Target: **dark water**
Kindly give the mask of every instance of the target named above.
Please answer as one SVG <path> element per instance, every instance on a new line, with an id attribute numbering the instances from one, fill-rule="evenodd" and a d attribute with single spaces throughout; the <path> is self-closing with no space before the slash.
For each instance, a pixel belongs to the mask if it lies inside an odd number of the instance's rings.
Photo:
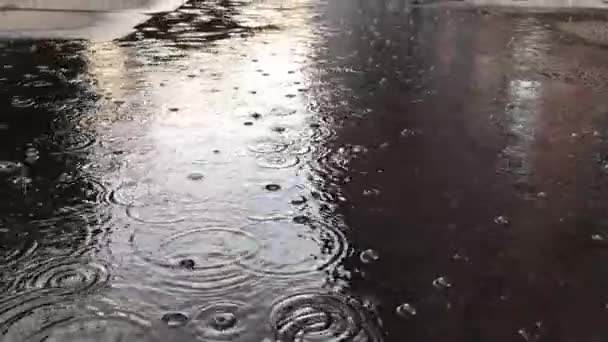
<path id="1" fill-rule="evenodd" d="M 414 6 L 402 0 L 276 1 L 197 1 L 153 16 L 130 35 L 110 42 L 47 40 L 0 41 L 0 341 L 605 341 L 608 337 L 608 160 L 606 138 L 608 131 L 608 61 L 601 28 L 602 13 L 542 14 L 436 5 Z"/>

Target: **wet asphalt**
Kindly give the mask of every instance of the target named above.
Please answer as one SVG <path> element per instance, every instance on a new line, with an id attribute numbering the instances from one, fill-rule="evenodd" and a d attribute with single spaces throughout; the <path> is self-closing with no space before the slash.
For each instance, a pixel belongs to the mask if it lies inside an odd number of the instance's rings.
<path id="1" fill-rule="evenodd" d="M 400 0 L 337 0 L 229 1 L 191 1 L 173 11 L 151 13 L 130 32 L 115 39 L 2 39 L 0 52 L 0 341 L 495 341 L 605 341 L 608 337 L 608 219 L 608 58 L 608 13 L 597 10 L 562 10 L 474 7 L 461 2 L 416 4 Z"/>

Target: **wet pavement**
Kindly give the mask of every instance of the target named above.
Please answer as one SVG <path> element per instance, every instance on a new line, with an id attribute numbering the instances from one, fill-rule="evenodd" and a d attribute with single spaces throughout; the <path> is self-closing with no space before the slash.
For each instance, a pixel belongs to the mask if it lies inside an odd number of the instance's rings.
<path id="1" fill-rule="evenodd" d="M 608 139 L 608 39 L 605 12 L 546 12 L 474 7 L 453 3 L 416 5 L 403 1 L 303 0 L 263 1 L 193 1 L 174 11 L 156 13 L 123 37 L 113 40 L 0 40 L 0 341 L 605 341 L 608 337 L 608 270 L 604 264 L 608 255 Z"/>

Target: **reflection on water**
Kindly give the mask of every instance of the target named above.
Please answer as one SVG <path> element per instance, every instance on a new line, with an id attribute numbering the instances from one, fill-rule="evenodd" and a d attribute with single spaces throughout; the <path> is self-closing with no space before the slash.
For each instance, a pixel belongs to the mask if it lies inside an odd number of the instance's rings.
<path id="1" fill-rule="evenodd" d="M 0 42 L 0 193 L 0 341 L 397 341 L 412 340 L 505 341 L 523 340 L 594 341 L 607 337 L 604 258 L 606 254 L 605 191 L 604 121 L 606 84 L 597 72 L 607 67 L 603 49 L 561 31 L 568 17 L 410 4 L 406 1 L 217 1 L 192 1 L 173 11 L 156 13 L 123 38 L 107 42 L 63 40 Z M 575 17 L 578 23 L 588 20 L 584 12 Z"/>

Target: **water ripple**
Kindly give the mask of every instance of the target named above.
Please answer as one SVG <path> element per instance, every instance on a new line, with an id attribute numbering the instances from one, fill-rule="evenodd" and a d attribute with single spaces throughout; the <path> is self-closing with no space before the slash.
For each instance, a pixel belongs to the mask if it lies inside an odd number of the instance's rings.
<path id="1" fill-rule="evenodd" d="M 146 262 L 157 266 L 157 270 L 160 274 L 159 280 L 166 291 L 175 294 L 191 295 L 194 291 L 198 295 L 213 295 L 219 292 L 223 293 L 242 286 L 254 280 L 253 276 L 242 270 L 236 263 L 255 257 L 259 250 L 259 242 L 253 235 L 237 229 L 223 228 L 199 228 L 166 236 L 162 236 L 164 232 L 158 233 L 154 231 L 136 231 L 131 239 L 132 246 L 137 254 Z"/>
<path id="2" fill-rule="evenodd" d="M 374 321 L 359 302 L 352 298 L 331 293 L 301 293 L 279 300 L 272 309 L 270 317 L 270 323 L 274 331 L 276 340 L 284 342 L 293 341 L 359 341 L 373 342 L 383 340 Z"/>
<path id="3" fill-rule="evenodd" d="M 204 307 L 197 312 L 189 326 L 202 341 L 235 341 L 240 339 L 244 333 L 252 328 L 247 320 L 247 316 L 251 311 L 251 307 L 241 302 L 217 302 Z"/>

